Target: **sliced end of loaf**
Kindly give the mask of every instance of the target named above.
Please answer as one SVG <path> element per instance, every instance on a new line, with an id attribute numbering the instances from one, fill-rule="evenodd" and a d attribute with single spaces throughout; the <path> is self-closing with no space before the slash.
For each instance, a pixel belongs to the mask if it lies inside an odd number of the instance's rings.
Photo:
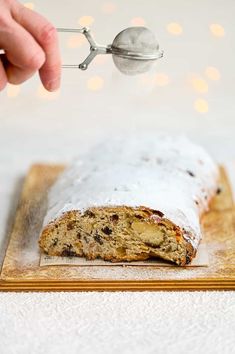
<path id="1" fill-rule="evenodd" d="M 160 211 L 145 208 L 115 207 L 105 207 L 103 208 L 91 208 L 82 213 L 78 211 L 72 211 L 66 212 L 59 218 L 50 223 L 43 230 L 39 242 L 41 249 L 48 254 L 52 256 L 84 256 L 88 259 L 92 259 L 99 258 L 113 262 L 143 260 L 150 258 L 155 257 L 170 261 L 182 266 L 190 262 L 195 255 L 196 251 L 192 245 L 185 237 L 181 229 L 165 218 Z"/>

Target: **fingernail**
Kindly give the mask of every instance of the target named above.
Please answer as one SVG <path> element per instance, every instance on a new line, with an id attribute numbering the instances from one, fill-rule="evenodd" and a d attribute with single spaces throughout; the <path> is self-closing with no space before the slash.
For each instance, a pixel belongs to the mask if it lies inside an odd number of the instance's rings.
<path id="1" fill-rule="evenodd" d="M 47 89 L 50 91 L 55 91 L 59 89 L 60 85 L 60 78 L 55 78 L 57 79 L 54 79 L 50 81 L 46 84 Z"/>

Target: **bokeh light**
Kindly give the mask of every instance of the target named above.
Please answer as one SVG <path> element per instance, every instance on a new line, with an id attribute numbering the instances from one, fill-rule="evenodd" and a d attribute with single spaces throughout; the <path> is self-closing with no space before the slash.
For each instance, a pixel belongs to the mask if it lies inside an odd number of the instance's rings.
<path id="1" fill-rule="evenodd" d="M 218 24 L 211 24 L 210 26 L 210 30 L 213 35 L 217 37 L 223 37 L 225 35 L 225 31 L 222 25 Z"/>
<path id="2" fill-rule="evenodd" d="M 211 80 L 216 81 L 220 80 L 221 75 L 219 71 L 216 67 L 209 66 L 205 69 L 205 73 L 207 77 Z"/>
<path id="3" fill-rule="evenodd" d="M 98 55 L 94 58 L 93 63 L 100 65 L 101 65 L 105 64 L 109 59 L 110 61 L 110 59 L 108 55 Z"/>
<path id="4" fill-rule="evenodd" d="M 34 3 L 30 2 L 26 2 L 28 3 L 24 3 L 24 6 L 29 9 L 33 10 L 35 6 Z"/>
<path id="5" fill-rule="evenodd" d="M 85 43 L 86 41 L 85 36 L 81 34 L 76 34 L 74 35 L 73 35 L 68 38 L 67 45 L 70 48 L 75 48 L 79 47 Z"/>
<path id="6" fill-rule="evenodd" d="M 105 2 L 102 6 L 102 12 L 106 14 L 110 14 L 114 13 L 117 9 L 117 5 L 115 3 L 111 2 Z"/>
<path id="7" fill-rule="evenodd" d="M 104 85 L 104 81 L 102 77 L 98 76 L 95 76 L 88 79 L 87 84 L 87 88 L 92 91 L 98 91 L 102 89 Z"/>
<path id="8" fill-rule="evenodd" d="M 7 95 L 8 97 L 13 98 L 18 96 L 20 91 L 20 87 L 21 86 L 17 85 L 8 84 L 7 87 Z"/>
<path id="9" fill-rule="evenodd" d="M 40 98 L 48 100 L 53 100 L 57 98 L 59 96 L 60 92 L 59 90 L 58 90 L 54 92 L 50 92 L 45 89 L 42 84 L 40 84 L 37 91 L 37 96 Z"/>
<path id="10" fill-rule="evenodd" d="M 94 20 L 95 19 L 91 16 L 81 16 L 83 17 L 79 18 L 79 22 L 78 20 L 80 26 L 91 26 L 93 24 Z"/>
<path id="11" fill-rule="evenodd" d="M 206 100 L 202 99 L 197 99 L 194 103 L 194 107 L 196 111 L 200 113 L 204 113 L 208 112 L 209 107 L 208 106 L 208 102 Z"/>
<path id="12" fill-rule="evenodd" d="M 178 36 L 176 35 L 181 35 L 183 33 L 183 29 L 181 25 L 179 23 L 173 22 L 171 24 L 170 22 L 167 26 L 167 30 L 170 34 L 174 35 Z"/>
<path id="13" fill-rule="evenodd" d="M 146 25 L 146 21 L 141 17 L 134 17 L 136 18 L 132 18 L 130 22 L 132 26 L 144 26 Z"/>
<path id="14" fill-rule="evenodd" d="M 170 80 L 169 79 L 168 75 L 167 75 L 164 73 L 159 73 L 155 75 L 154 78 L 154 83 L 158 86 L 162 86 L 160 87 L 166 86 L 168 85 Z"/>
<path id="15" fill-rule="evenodd" d="M 192 85 L 195 91 L 202 93 L 204 93 L 208 92 L 208 86 L 207 82 L 203 79 L 199 77 L 193 77 L 191 80 Z"/>

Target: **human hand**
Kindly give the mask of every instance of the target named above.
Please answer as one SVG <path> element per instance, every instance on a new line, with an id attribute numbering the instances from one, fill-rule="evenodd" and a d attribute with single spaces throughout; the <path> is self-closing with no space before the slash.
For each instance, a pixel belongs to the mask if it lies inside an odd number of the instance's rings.
<path id="1" fill-rule="evenodd" d="M 56 29 L 43 17 L 37 13 L 23 6 L 15 0 L 0 0 L 0 49 L 4 49 L 4 54 L 0 54 L 0 90 L 4 89 L 7 83 L 16 84 L 21 84 L 32 76 L 35 72 L 39 71 L 40 78 L 44 87 L 49 91 L 54 91 L 58 89 L 60 85 L 61 65 L 57 33 Z"/>

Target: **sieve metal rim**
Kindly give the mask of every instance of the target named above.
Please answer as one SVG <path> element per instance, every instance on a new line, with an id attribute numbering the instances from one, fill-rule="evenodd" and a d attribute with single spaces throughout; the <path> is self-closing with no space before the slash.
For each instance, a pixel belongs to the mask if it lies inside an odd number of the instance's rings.
<path id="1" fill-rule="evenodd" d="M 120 57 L 128 59 L 143 60 L 156 60 L 162 57 L 163 55 L 163 51 L 157 51 L 154 53 L 146 53 L 134 52 L 127 50 L 123 48 L 119 48 L 112 45 L 111 44 L 110 50 L 111 48 L 111 53 Z"/>

